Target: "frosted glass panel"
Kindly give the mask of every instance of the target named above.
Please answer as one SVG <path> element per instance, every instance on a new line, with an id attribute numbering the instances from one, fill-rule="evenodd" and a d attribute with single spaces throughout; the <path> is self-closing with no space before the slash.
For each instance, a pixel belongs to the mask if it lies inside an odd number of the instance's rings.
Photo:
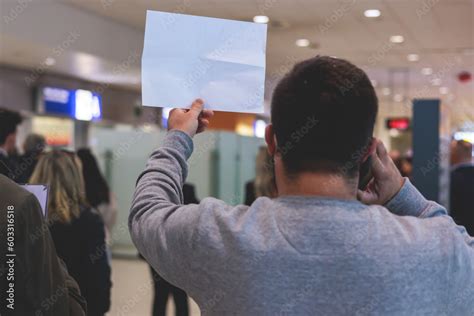
<path id="1" fill-rule="evenodd" d="M 265 142 L 262 138 L 249 137 L 241 136 L 239 140 L 239 157 L 240 155 L 239 164 L 239 168 L 240 172 L 238 188 L 241 190 L 240 195 L 240 203 L 243 203 L 245 198 L 245 184 L 249 181 L 254 180 L 255 176 L 256 157 L 260 146 L 266 146 Z"/>
<path id="2" fill-rule="evenodd" d="M 143 170 L 146 162 L 150 154 L 161 142 L 164 132 L 158 129 L 154 129 L 146 132 L 141 129 L 123 128 L 107 128 L 96 126 L 92 126 L 90 132 L 90 146 L 100 162 L 100 165 L 117 200 L 118 212 L 117 222 L 112 234 L 114 242 L 114 247 L 128 247 L 133 246 L 129 233 L 127 224 L 129 211 L 136 181 L 139 175 Z"/>
<path id="3" fill-rule="evenodd" d="M 217 186 L 218 198 L 219 198 L 232 205 L 236 205 L 241 203 L 241 200 L 238 186 L 239 184 L 238 155 L 238 140 L 239 136 L 234 133 L 226 132 L 219 133 L 217 159 L 218 157 Z"/>
<path id="4" fill-rule="evenodd" d="M 244 202 L 245 188 L 245 183 L 255 177 L 255 160 L 259 147 L 264 144 L 263 139 L 258 138 L 241 136 L 234 133 L 224 132 L 220 132 L 218 138 L 216 154 L 218 162 L 217 179 L 217 197 L 232 205 L 242 204 Z"/>
<path id="5" fill-rule="evenodd" d="M 194 151 L 188 162 L 189 166 L 188 178 L 186 182 L 195 185 L 197 198 L 201 200 L 206 197 L 211 196 L 218 196 L 215 187 L 215 180 L 214 176 L 216 171 L 216 155 L 215 155 L 217 143 L 219 136 L 219 132 L 207 132 L 205 133 L 199 134 L 194 137 Z"/>

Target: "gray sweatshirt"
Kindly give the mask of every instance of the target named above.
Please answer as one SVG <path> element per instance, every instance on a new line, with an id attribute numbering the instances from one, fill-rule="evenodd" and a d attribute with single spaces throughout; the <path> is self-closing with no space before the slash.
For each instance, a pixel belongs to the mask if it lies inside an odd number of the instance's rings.
<path id="1" fill-rule="evenodd" d="M 214 198 L 204 198 L 200 204 L 183 205 L 182 187 L 187 175 L 187 161 L 193 150 L 193 140 L 183 132 L 171 131 L 166 135 L 163 145 L 153 153 L 138 181 L 129 219 L 129 226 L 132 238 L 137 248 L 162 277 L 186 291 L 198 304 L 203 315 L 467 315 L 474 316 L 474 239 L 467 234 L 464 228 L 456 225 L 443 207 L 424 198 L 407 180 L 399 193 L 385 206 L 367 206 L 355 200 L 342 200 L 316 196 L 284 196 L 274 199 L 260 197 L 250 206 L 231 206 Z"/>

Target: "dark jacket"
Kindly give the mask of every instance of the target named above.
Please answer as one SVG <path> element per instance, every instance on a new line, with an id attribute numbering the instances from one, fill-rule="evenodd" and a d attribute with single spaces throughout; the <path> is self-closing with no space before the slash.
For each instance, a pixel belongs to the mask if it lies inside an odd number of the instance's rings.
<path id="1" fill-rule="evenodd" d="M 14 168 L 10 159 L 6 156 L 1 153 L 0 154 L 0 175 L 3 175 L 13 180 L 14 180 Z"/>
<path id="2" fill-rule="evenodd" d="M 47 226 L 43 219 L 41 207 L 35 196 L 20 187 L 4 176 L 0 174 L 0 234 L 2 238 L 0 245 L 0 255 L 2 259 L 0 263 L 0 315 L 7 315 L 85 315 L 86 306 L 84 300 L 80 295 L 79 288 L 77 284 L 68 274 L 64 265 L 57 256 L 54 244 Z M 15 278 L 14 297 L 14 311 L 7 308 L 7 289 L 10 283 L 8 276 Z M 14 223 L 14 236 L 13 249 L 7 249 L 7 232 L 9 221 Z M 10 271 L 6 261 L 14 258 L 14 269 Z M 15 255 L 15 257 L 6 257 L 8 255 Z M 8 212 L 8 208 L 14 211 Z"/>
<path id="3" fill-rule="evenodd" d="M 186 183 L 183 186 L 183 193 L 184 203 L 185 205 L 190 204 L 199 204 L 199 200 L 197 198 L 195 193 L 195 189 L 194 185 Z"/>
<path id="4" fill-rule="evenodd" d="M 474 165 L 470 164 L 466 164 L 454 168 L 451 173 L 450 202 L 451 215 L 458 225 L 464 226 L 467 230 L 470 236 L 474 236 Z"/>
<path id="5" fill-rule="evenodd" d="M 244 204 L 248 206 L 252 205 L 252 203 L 256 200 L 255 189 L 254 181 L 250 181 L 246 183 L 245 192 L 245 200 Z"/>
<path id="6" fill-rule="evenodd" d="M 84 206 L 79 217 L 66 224 L 56 222 L 49 227 L 60 258 L 64 260 L 70 273 L 78 283 L 82 293 L 88 304 L 88 315 L 103 315 L 109 310 L 110 306 L 111 274 L 111 270 L 107 259 L 105 239 L 105 229 L 104 224 L 99 214 L 92 209 Z"/>
<path id="7" fill-rule="evenodd" d="M 16 166 L 15 175 L 16 173 L 15 181 L 18 183 L 28 183 L 31 176 L 32 175 L 37 164 L 39 159 L 38 154 L 32 153 L 27 153 L 19 157 L 17 163 L 16 161 Z"/>

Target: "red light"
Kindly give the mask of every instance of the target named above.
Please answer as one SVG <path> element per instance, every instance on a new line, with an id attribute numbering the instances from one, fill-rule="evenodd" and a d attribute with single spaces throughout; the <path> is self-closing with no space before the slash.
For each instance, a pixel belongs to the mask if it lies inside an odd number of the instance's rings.
<path id="1" fill-rule="evenodd" d="M 390 129 L 405 130 L 409 128 L 410 126 L 410 119 L 406 118 L 399 118 L 395 119 L 387 119 L 386 124 L 387 128 Z"/>
<path id="2" fill-rule="evenodd" d="M 464 71 L 460 73 L 459 72 L 458 77 L 459 81 L 463 83 L 469 82 L 472 78 L 472 76 L 470 72 Z"/>

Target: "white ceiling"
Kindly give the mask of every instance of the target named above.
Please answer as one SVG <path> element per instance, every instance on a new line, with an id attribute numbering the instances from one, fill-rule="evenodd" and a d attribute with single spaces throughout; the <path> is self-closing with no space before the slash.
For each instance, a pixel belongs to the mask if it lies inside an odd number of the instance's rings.
<path id="1" fill-rule="evenodd" d="M 414 97 L 444 97 L 452 107 L 455 121 L 474 120 L 474 83 L 460 84 L 456 77 L 461 70 L 474 71 L 474 1 L 468 0 L 227 0 L 42 0 L 42 7 L 53 7 L 59 3 L 109 22 L 122 28 L 129 27 L 135 35 L 102 38 L 102 45 L 116 47 L 115 41 L 130 41 L 134 36 L 131 46 L 138 46 L 142 42 L 146 9 L 250 21 L 254 15 L 267 15 L 271 19 L 267 43 L 267 91 L 270 92 L 276 81 L 297 61 L 319 54 L 335 56 L 347 59 L 364 68 L 375 82 L 384 107 L 380 110 L 401 114 L 408 113 L 408 108 L 393 100 L 394 94 L 401 94 L 408 100 Z M 97 59 L 100 70 L 82 74 L 91 80 L 106 81 L 138 89 L 139 63 L 121 74 L 123 78 L 114 78 L 113 69 L 120 59 L 105 53 L 101 56 L 90 51 L 86 53 L 79 47 L 75 47 L 73 54 L 84 54 Z M 44 53 L 38 53 L 35 48 L 25 52 L 31 41 L 12 37 L 8 39 L 9 49 L 2 49 L 0 62 L 30 67 L 39 61 L 35 58 L 44 58 Z M 80 76 L 78 69 L 70 66 L 77 56 L 69 56 L 70 60 L 61 60 L 50 70 Z M 319 48 L 298 48 L 294 43 L 297 38 L 308 38 Z M 441 79 L 441 85 L 450 88 L 446 96 L 439 95 L 439 86 L 433 86 L 431 80 L 436 77 Z M 379 9 L 382 13 L 381 18 L 367 19 L 363 13 L 367 9 Z M 389 37 L 397 34 L 404 35 L 404 44 L 390 45 Z M 414 53 L 421 55 L 418 62 L 407 62 L 407 55 Z M 423 67 L 433 67 L 433 75 L 427 76 L 420 74 Z M 391 87 L 391 94 L 387 96 L 382 95 L 382 88 Z M 7 43 L 7 36 L 2 36 L 2 41 Z M 22 52 L 23 58 L 18 57 L 18 51 Z"/>

